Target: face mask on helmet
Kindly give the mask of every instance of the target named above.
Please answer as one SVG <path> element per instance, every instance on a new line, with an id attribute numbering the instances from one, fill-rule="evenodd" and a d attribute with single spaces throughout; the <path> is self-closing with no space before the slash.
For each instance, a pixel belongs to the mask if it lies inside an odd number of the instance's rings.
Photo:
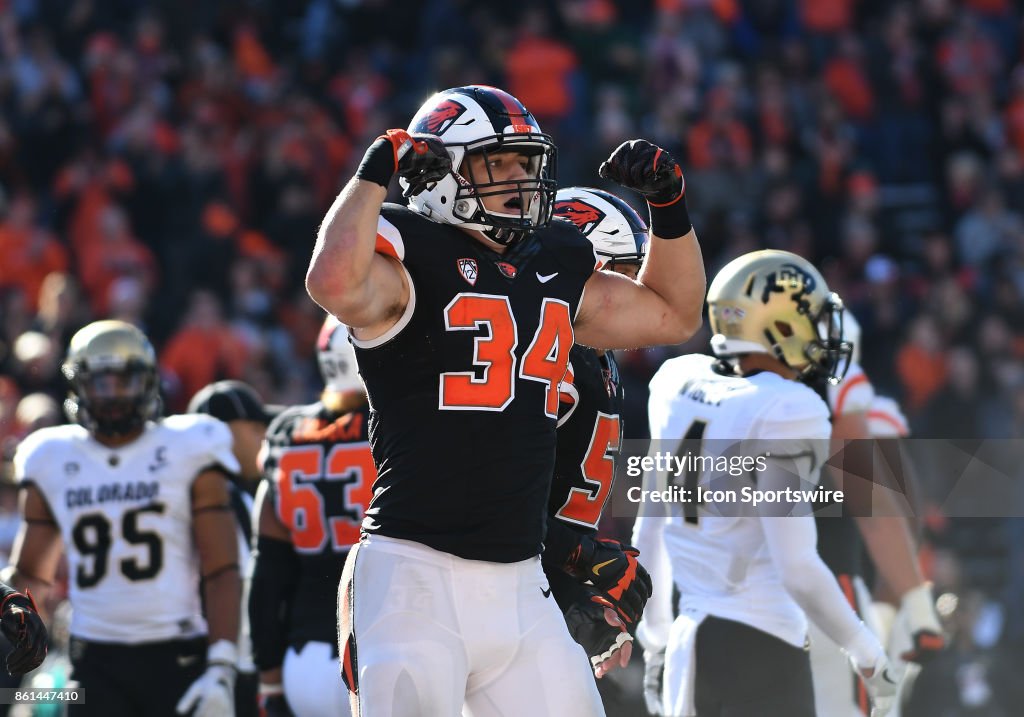
<path id="1" fill-rule="evenodd" d="M 84 327 L 72 339 L 67 359 L 61 369 L 72 390 L 64 407 L 70 419 L 82 425 L 93 434 L 114 438 L 128 435 L 141 429 L 147 421 L 158 418 L 162 410 L 154 349 L 144 335 L 132 325 L 116 321 L 100 321 Z"/>
<path id="2" fill-rule="evenodd" d="M 518 100 L 502 90 L 484 86 L 467 86 L 444 91 L 430 98 L 413 117 L 407 131 L 434 134 L 442 139 L 452 159 L 453 170 L 447 177 L 410 199 L 410 207 L 434 220 L 478 231 L 499 244 L 508 245 L 520 240 L 528 233 L 550 223 L 556 188 L 556 149 L 550 137 L 542 133 L 535 119 Z"/>
<path id="3" fill-rule="evenodd" d="M 358 368 L 354 349 L 348 337 L 347 328 L 332 316 L 328 316 L 321 329 L 317 344 L 317 359 L 326 390 L 340 393 L 352 391 L 366 391 L 358 374 Z"/>
<path id="4" fill-rule="evenodd" d="M 843 303 L 836 293 L 830 292 L 819 272 L 806 260 L 789 252 L 766 250 L 743 255 L 726 265 L 713 280 L 708 292 L 709 317 L 712 331 L 711 347 L 717 356 L 728 359 L 750 353 L 768 353 L 799 373 L 802 380 L 821 376 L 837 384 L 847 372 L 852 346 L 843 338 Z"/>
<path id="5" fill-rule="evenodd" d="M 645 222 L 631 206 L 617 196 L 599 189 L 584 187 L 563 188 L 557 192 L 554 215 L 571 222 L 593 243 L 599 269 L 617 270 L 625 266 L 640 266 L 643 262 L 649 242 L 648 228 Z"/>

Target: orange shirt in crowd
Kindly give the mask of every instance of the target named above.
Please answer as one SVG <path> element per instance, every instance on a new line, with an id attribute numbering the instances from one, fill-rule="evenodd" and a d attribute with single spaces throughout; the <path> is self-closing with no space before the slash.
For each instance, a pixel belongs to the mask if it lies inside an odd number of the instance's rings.
<path id="1" fill-rule="evenodd" d="M 216 328 L 184 327 L 173 336 L 164 348 L 161 357 L 161 364 L 163 368 L 177 377 L 181 384 L 181 400 L 184 404 L 202 387 L 217 380 L 230 379 L 240 379 L 243 375 L 248 355 L 247 345 L 227 324 Z"/>
<path id="2" fill-rule="evenodd" d="M 931 353 L 912 343 L 902 347 L 897 354 L 896 359 L 897 373 L 905 389 L 906 403 L 909 410 L 916 411 L 924 407 L 934 394 L 942 388 L 947 379 L 947 361 L 944 353 Z"/>
<path id="3" fill-rule="evenodd" d="M 750 163 L 752 156 L 752 141 L 749 132 L 744 124 L 736 120 L 729 120 L 723 126 L 717 127 L 709 120 L 702 120 L 693 126 L 688 135 L 689 166 L 695 169 L 709 169 L 720 164 L 722 146 L 727 147 L 729 155 L 732 159 L 732 166 L 745 167 Z"/>
<path id="4" fill-rule="evenodd" d="M 50 272 L 67 272 L 69 261 L 67 249 L 47 233 L 40 229 L 17 227 L 6 225 L 0 225 L 0 286 L 16 286 L 24 291 L 27 302 L 33 311 L 37 310 L 40 289 L 45 278 Z"/>
<path id="5" fill-rule="evenodd" d="M 97 315 L 102 316 L 107 313 L 110 285 L 120 277 L 131 276 L 139 278 L 145 287 L 150 288 L 155 284 L 157 263 L 151 251 L 144 245 L 128 236 L 120 238 L 109 238 L 86 245 L 79 257 L 79 275 L 82 285 L 90 300 L 90 304 Z"/>
<path id="6" fill-rule="evenodd" d="M 516 42 L 507 55 L 505 67 L 509 85 L 508 91 L 522 102 L 537 117 L 561 118 L 567 115 L 572 108 L 568 74 L 577 67 L 577 57 L 567 45 L 545 37 L 525 37 Z"/>
<path id="7" fill-rule="evenodd" d="M 799 6 L 800 16 L 804 26 L 810 31 L 816 33 L 836 33 L 851 28 L 853 21 L 855 0 L 800 0 Z"/>
<path id="8" fill-rule="evenodd" d="M 874 111 L 874 99 L 872 90 L 867 78 L 859 65 L 848 58 L 836 58 L 829 62 L 825 69 L 824 80 L 827 87 L 839 101 L 847 115 L 852 119 L 861 121 L 870 119 Z"/>

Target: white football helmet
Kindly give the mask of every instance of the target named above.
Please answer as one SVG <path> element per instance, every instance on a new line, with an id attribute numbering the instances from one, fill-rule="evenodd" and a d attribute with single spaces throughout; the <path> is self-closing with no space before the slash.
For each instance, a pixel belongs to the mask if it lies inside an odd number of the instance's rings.
<path id="1" fill-rule="evenodd" d="M 613 269 L 618 265 L 629 264 L 642 265 L 649 244 L 648 227 L 638 213 L 626 202 L 613 194 L 599 189 L 587 187 L 570 187 L 558 190 L 555 203 L 554 216 L 573 222 L 592 243 L 599 262 L 598 269 Z"/>
<path id="2" fill-rule="evenodd" d="M 721 269 L 710 285 L 707 296 L 709 321 L 712 331 L 711 348 L 718 357 L 728 358 L 750 353 L 768 353 L 799 372 L 803 379 L 823 374 L 832 384 L 838 383 L 847 371 L 852 348 L 844 337 L 843 302 L 836 293 L 830 291 L 824 279 L 814 266 L 804 258 L 789 252 L 774 250 L 760 250 L 740 256 Z"/>
<path id="3" fill-rule="evenodd" d="M 347 327 L 341 323 L 332 315 L 328 315 L 321 329 L 317 343 L 317 359 L 326 390 L 335 392 L 366 391 L 359 375 L 354 349 L 349 339 Z"/>
<path id="4" fill-rule="evenodd" d="M 502 90 L 487 86 L 468 86 L 449 89 L 435 94 L 420 107 L 407 128 L 410 133 L 424 133 L 436 135 L 443 141 L 452 160 L 452 172 L 431 187 L 410 198 L 410 208 L 436 221 L 483 232 L 485 236 L 501 244 L 510 244 L 521 239 L 526 233 L 548 224 L 551 218 L 556 188 L 556 148 L 551 138 L 542 132 L 532 114 L 515 98 Z M 484 153 L 514 151 L 531 157 L 528 169 L 530 180 L 495 182 L 492 177 L 473 177 L 464 161 L 468 153 Z M 480 196 L 519 193 L 517 207 L 505 213 L 485 210 Z M 408 186 L 407 180 L 400 179 L 404 191 Z"/>

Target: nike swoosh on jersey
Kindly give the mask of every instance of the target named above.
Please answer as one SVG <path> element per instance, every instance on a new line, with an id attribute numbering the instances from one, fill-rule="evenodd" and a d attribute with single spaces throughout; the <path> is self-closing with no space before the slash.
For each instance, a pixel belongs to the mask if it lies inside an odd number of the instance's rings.
<path id="1" fill-rule="evenodd" d="M 538 272 L 536 274 L 538 281 L 542 283 L 546 283 L 552 279 L 558 276 L 558 272 L 553 273 L 549 275 L 543 275 Z"/>
<path id="2" fill-rule="evenodd" d="M 549 598 L 551 594 L 551 591 L 550 586 L 546 591 L 544 588 L 540 588 L 541 591 L 545 598 Z"/>
<path id="3" fill-rule="evenodd" d="M 592 570 L 595 575 L 599 575 L 599 572 L 601 568 L 613 562 L 615 562 L 616 558 L 614 558 L 607 561 L 597 564 L 593 566 Z"/>

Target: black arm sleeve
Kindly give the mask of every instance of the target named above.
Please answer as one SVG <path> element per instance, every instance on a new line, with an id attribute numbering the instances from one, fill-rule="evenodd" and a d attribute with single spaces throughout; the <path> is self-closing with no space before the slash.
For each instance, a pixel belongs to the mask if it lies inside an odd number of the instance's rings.
<path id="1" fill-rule="evenodd" d="M 298 558 L 290 542 L 259 535 L 254 556 L 255 564 L 249 598 L 248 608 L 253 649 L 253 660 L 261 671 L 277 668 L 282 665 L 287 646 L 288 627 L 292 601 L 298 581 L 300 568 Z"/>

